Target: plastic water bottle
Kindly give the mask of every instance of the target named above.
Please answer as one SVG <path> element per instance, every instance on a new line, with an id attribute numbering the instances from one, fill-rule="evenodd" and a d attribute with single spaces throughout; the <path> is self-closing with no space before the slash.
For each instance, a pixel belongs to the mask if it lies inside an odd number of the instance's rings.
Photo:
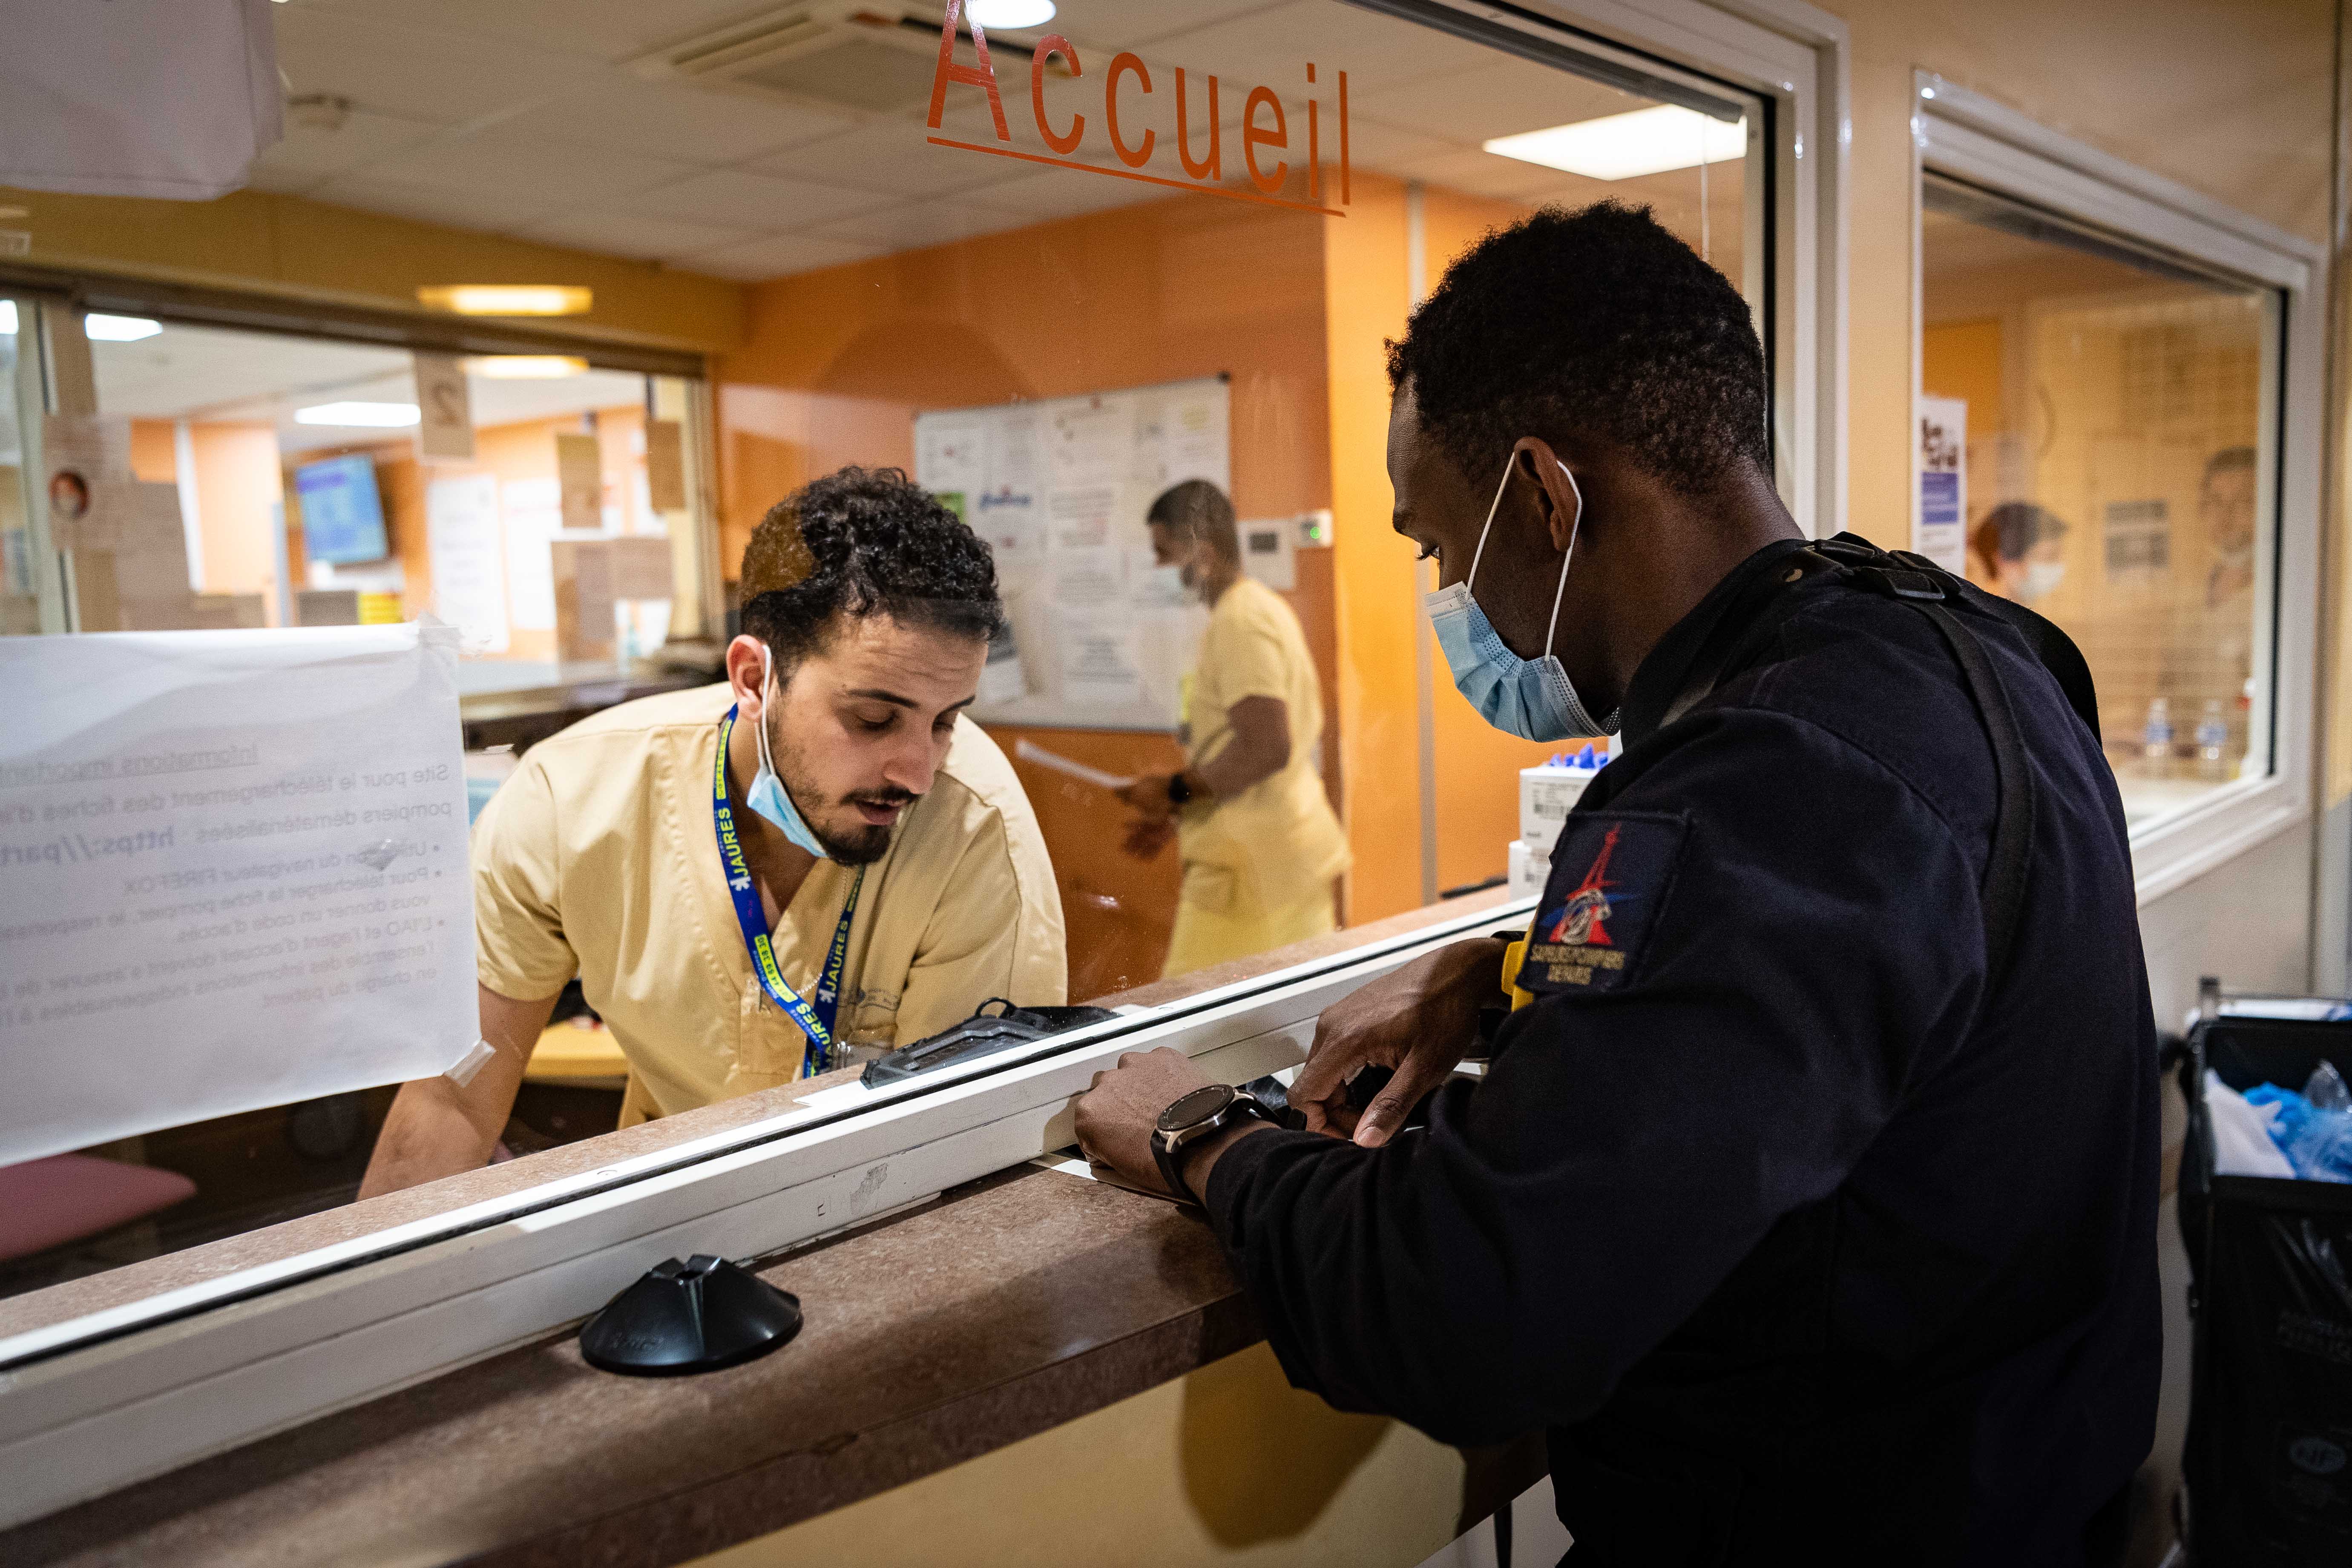
<path id="1" fill-rule="evenodd" d="M 2143 756 L 2147 776 L 2162 778 L 2169 775 L 2172 754 L 2173 730 L 2167 699 L 2159 697 L 2151 700 L 2143 731 Z"/>
<path id="2" fill-rule="evenodd" d="M 2323 1060 L 2307 1081 L 2303 1094 L 2311 1108 L 2307 1119 L 2298 1127 L 2284 1152 L 2301 1178 L 2352 1184 L 2352 1094 L 2332 1063 Z"/>
<path id="3" fill-rule="evenodd" d="M 2200 775 L 2207 780 L 2218 781 L 2226 778 L 2225 749 L 2228 742 L 2228 727 L 2221 702 L 2218 698 L 2206 700 L 2195 734 Z"/>

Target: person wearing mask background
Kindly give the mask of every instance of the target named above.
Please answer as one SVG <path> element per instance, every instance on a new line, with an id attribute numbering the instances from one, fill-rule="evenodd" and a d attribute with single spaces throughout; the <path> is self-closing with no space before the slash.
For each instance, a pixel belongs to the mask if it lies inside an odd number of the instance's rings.
<path id="1" fill-rule="evenodd" d="M 2032 502 L 2011 501 L 1996 506 L 1977 523 L 1969 543 L 1987 573 L 1987 585 L 2009 598 L 2026 604 L 2037 603 L 2057 588 L 2066 574 L 2063 543 L 2069 525 L 2048 510 Z"/>
<path id="2" fill-rule="evenodd" d="M 2178 725 L 2193 721 L 2200 752 L 2210 744 L 2210 729 L 2220 726 L 2225 767 L 2245 754 L 2252 703 L 2256 626 L 2257 452 L 2242 445 L 2216 452 L 2206 463 L 2199 489 L 2198 514 L 2203 549 L 2185 553 L 2177 576 L 2158 679 L 2158 693 L 2168 699 Z"/>
<path id="3" fill-rule="evenodd" d="M 1349 862 L 1345 836 L 1330 805 L 1318 766 L 1323 714 L 1317 671 L 1296 614 L 1277 594 L 1244 574 L 1234 507 L 1218 487 L 1198 479 L 1175 485 L 1154 500 L 1146 516 L 1158 565 L 1175 569 L 1213 612 L 1182 702 L 1187 767 L 1173 774 L 1147 774 L 1119 793 L 1139 816 L 1127 838 L 1128 852 L 1150 859 L 1175 837 L 1182 867 L 1178 909 L 1163 976 L 1178 975 L 1331 931 L 1336 927 L 1335 884 Z"/>
<path id="4" fill-rule="evenodd" d="M 2081 657 L 2039 616 L 1847 535 L 1810 544 L 1774 489 L 1763 350 L 1739 291 L 1647 214 L 1607 202 L 1577 213 L 1548 208 L 1488 235 L 1457 259 L 1391 349 L 1393 527 L 1440 568 L 1429 609 L 1457 687 L 1496 728 L 1546 742 L 1620 729 L 1626 742 L 1565 818 L 1530 927 L 1439 947 L 1328 1005 L 1288 1097 L 1308 1126 L 1288 1131 L 1172 1049 L 1127 1055 L 1075 1105 L 1086 1152 L 1131 1181 L 1202 1204 L 1287 1374 L 1343 1408 L 1382 1412 L 1464 1447 L 1549 1427 L 1554 1496 L 1578 1565 L 1838 1563 L 2075 1565 L 2122 1560 L 2136 1472 L 2152 1445 L 2162 1348 L 2156 1258 L 2159 1074 L 2126 827 Z M 1394 1072 L 1367 1100 L 1346 1085 L 1374 1067 Z M 1486 1040 L 1483 1078 L 1452 1074 Z"/>
<path id="5" fill-rule="evenodd" d="M 756 529 L 741 569 L 744 632 L 727 647 L 725 683 L 618 705 L 533 746 L 484 809 L 472 835 L 481 1032 L 493 1055 L 463 1084 L 445 1076 L 402 1088 L 362 1186 L 365 1197 L 478 1166 L 489 1158 L 540 1034 L 573 974 L 631 1064 L 622 1125 L 775 1086 L 945 1030 L 997 995 L 1024 1005 L 1062 1004 L 1066 988 L 1064 927 L 1055 879 L 1029 803 L 999 748 L 965 715 L 1003 612 L 989 549 L 960 521 L 898 471 L 849 468 L 812 483 L 772 510 Z"/>

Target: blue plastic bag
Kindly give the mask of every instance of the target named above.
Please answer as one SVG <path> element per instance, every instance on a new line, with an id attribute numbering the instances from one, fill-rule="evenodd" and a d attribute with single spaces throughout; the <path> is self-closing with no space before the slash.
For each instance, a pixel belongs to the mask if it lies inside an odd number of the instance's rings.
<path id="1" fill-rule="evenodd" d="M 2309 1078 L 2301 1094 L 2265 1082 L 2247 1091 L 2244 1098 L 2252 1106 L 2277 1105 L 2278 1110 L 2269 1131 L 2301 1179 L 2352 1184 L 2352 1091 L 2331 1062 L 2323 1061 Z"/>

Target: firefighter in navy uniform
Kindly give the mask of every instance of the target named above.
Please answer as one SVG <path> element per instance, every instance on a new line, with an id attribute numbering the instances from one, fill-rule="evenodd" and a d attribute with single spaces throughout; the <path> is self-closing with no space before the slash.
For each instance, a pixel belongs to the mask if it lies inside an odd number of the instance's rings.
<path id="1" fill-rule="evenodd" d="M 1771 487 L 1761 350 L 1738 293 L 1643 211 L 1540 212 L 1466 252 L 1391 350 L 1396 528 L 1441 562 L 1431 613 L 1459 688 L 1493 723 L 1542 740 L 1621 726 L 1625 744 L 1570 816 L 1528 931 L 1438 949 L 1328 1009 L 1291 1096 L 1309 1130 L 1284 1131 L 1169 1049 L 1128 1057 L 1078 1101 L 1078 1132 L 1093 1158 L 1204 1204 L 1291 1379 L 1344 1408 L 1382 1412 L 1465 1446 L 1548 1427 L 1556 1495 L 1578 1564 L 1822 1562 L 2075 1565 L 2119 1557 L 2132 1477 L 2152 1443 L 2160 1352 L 2155 1256 L 2158 1072 L 2123 819 L 2078 654 L 2032 614 L 1852 538 L 1806 544 Z M 1346 1083 L 1369 1066 L 1394 1075 L 1359 1115 Z M 1447 1079 L 1461 1058 L 1492 1050 L 1484 1080 Z"/>

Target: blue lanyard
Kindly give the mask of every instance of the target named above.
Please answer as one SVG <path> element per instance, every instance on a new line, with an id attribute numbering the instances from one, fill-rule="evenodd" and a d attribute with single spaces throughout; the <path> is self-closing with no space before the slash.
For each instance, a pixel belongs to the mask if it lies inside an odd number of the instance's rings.
<path id="1" fill-rule="evenodd" d="M 834 1034 L 850 930 L 865 873 L 860 867 L 844 907 L 811 1005 L 784 980 L 774 952 L 765 917 L 741 848 L 730 802 L 727 770 L 730 740 L 739 709 L 731 706 L 720 724 L 713 778 L 713 818 L 723 873 L 730 892 L 741 933 L 752 958 L 754 970 L 767 995 L 806 1034 L 812 1048 L 803 1053 L 803 1078 L 825 1070 L 835 1051 Z"/>

